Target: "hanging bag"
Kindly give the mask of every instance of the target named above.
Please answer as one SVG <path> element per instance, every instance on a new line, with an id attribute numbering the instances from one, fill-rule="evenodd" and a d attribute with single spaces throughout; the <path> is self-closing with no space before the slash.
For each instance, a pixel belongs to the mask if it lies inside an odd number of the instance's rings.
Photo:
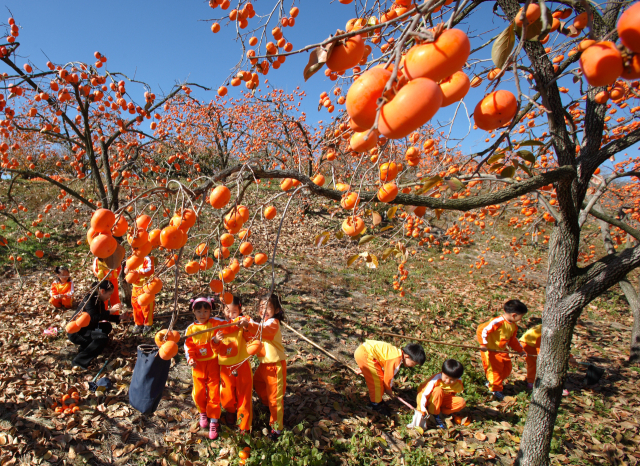
<path id="1" fill-rule="evenodd" d="M 129 389 L 129 401 L 132 407 L 144 414 L 150 414 L 154 413 L 158 406 L 162 396 L 168 377 L 171 361 L 161 359 L 158 354 L 158 347 L 155 345 L 145 345 L 138 345 L 137 359 L 133 373 L 131 383 Z"/>

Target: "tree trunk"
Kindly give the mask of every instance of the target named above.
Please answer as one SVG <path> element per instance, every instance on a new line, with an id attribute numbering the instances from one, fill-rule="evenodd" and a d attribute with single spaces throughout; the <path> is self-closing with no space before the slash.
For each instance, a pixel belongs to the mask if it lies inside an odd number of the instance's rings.
<path id="1" fill-rule="evenodd" d="M 526 466 L 545 466 L 549 464 L 549 455 L 554 426 L 567 372 L 573 329 L 582 309 L 563 300 L 571 293 L 571 273 L 577 237 L 566 224 L 560 222 L 553 232 L 550 244 L 548 278 L 546 293 L 546 302 L 542 318 L 542 332 L 540 353 L 537 361 L 537 373 L 521 444 L 515 464 Z"/>
<path id="2" fill-rule="evenodd" d="M 640 362 L 640 298 L 633 286 L 626 277 L 618 282 L 630 307 L 633 317 L 632 334 L 631 332 L 629 363 L 636 363 Z M 602 239 L 606 250 L 608 254 L 614 254 L 615 250 L 610 233 L 609 224 L 602 220 L 599 221 Z"/>

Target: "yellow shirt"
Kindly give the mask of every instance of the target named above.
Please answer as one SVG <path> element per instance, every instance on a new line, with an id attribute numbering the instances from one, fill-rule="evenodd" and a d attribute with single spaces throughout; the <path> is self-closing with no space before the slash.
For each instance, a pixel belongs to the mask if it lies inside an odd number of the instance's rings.
<path id="1" fill-rule="evenodd" d="M 222 325 L 223 320 L 215 318 L 211 318 L 206 323 L 193 322 L 187 329 L 185 333 L 186 337 L 184 347 L 187 360 L 193 359 L 197 361 L 204 361 L 213 359 L 218 356 L 216 351 L 211 344 L 211 340 L 215 335 L 216 331 L 205 333 L 191 337 L 190 335 L 217 326 Z"/>
<path id="2" fill-rule="evenodd" d="M 514 351 L 523 352 L 522 348 L 516 336 L 518 327 L 515 323 L 510 323 L 502 316 L 480 325 L 477 330 L 477 335 L 478 341 L 481 345 L 485 345 L 488 349 L 497 350 L 504 350 L 508 344 Z"/>
<path id="3" fill-rule="evenodd" d="M 540 347 L 541 337 L 541 324 L 539 324 L 526 331 L 519 340 L 523 344 L 533 347 L 538 348 Z"/>
<path id="4" fill-rule="evenodd" d="M 463 383 L 460 379 L 456 379 L 452 384 L 446 384 L 441 380 L 442 372 L 432 376 L 433 377 L 419 386 L 417 397 L 417 409 L 423 413 L 427 413 L 427 405 L 429 397 L 433 390 L 437 387 L 441 387 L 445 394 L 452 394 L 461 393 L 464 389 Z"/>
<path id="5" fill-rule="evenodd" d="M 285 360 L 287 356 L 284 351 L 284 347 L 282 341 L 282 337 L 279 319 L 272 318 L 263 323 L 261 336 L 262 342 L 266 353 L 264 357 L 257 357 L 261 363 L 273 363 Z M 253 321 L 251 321 L 249 328 L 250 332 L 254 335 L 258 335 L 260 324 Z"/>
<path id="6" fill-rule="evenodd" d="M 218 360 L 221 365 L 229 366 L 238 364 L 249 358 L 246 347 L 247 342 L 244 337 L 244 330 L 235 326 L 231 326 L 220 330 L 225 334 L 223 340 L 215 346 L 215 348 L 218 354 Z M 223 321 L 218 325 L 222 325 L 233 321 Z M 236 322 L 244 317 L 235 318 L 233 322 Z"/>
<path id="7" fill-rule="evenodd" d="M 395 376 L 403 362 L 403 354 L 402 350 L 388 343 L 374 340 L 366 340 L 363 344 L 363 346 L 369 355 L 371 357 L 379 363 L 384 372 L 384 378 L 383 383 L 385 390 L 390 389 L 393 385 L 393 377 Z"/>

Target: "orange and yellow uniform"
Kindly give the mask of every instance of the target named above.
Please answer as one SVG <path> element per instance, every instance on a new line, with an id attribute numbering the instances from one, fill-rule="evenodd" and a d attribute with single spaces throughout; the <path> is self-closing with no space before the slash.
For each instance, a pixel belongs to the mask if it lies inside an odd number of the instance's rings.
<path id="1" fill-rule="evenodd" d="M 214 347 L 218 354 L 218 360 L 220 367 L 221 391 L 221 399 L 222 407 L 229 413 L 237 413 L 241 420 L 240 429 L 247 431 L 251 429 L 252 423 L 252 393 L 253 381 L 251 367 L 249 361 L 249 355 L 246 348 L 245 331 L 235 326 L 231 326 L 221 330 L 224 335 L 223 340 Z M 237 322 L 245 317 L 239 317 L 232 322 Z M 231 322 L 233 321 L 223 321 L 220 325 Z"/>
<path id="2" fill-rule="evenodd" d="M 193 322 L 187 329 L 185 334 L 186 338 L 184 346 L 187 361 L 194 360 L 197 364 L 192 367 L 193 385 L 192 397 L 199 413 L 206 413 L 207 417 L 216 420 L 220 418 L 221 409 L 220 404 L 220 370 L 218 360 L 218 355 L 210 340 L 215 336 L 215 331 L 193 336 L 189 335 L 223 324 L 221 319 L 211 318 L 205 323 Z"/>
<path id="3" fill-rule="evenodd" d="M 354 355 L 356 362 L 362 371 L 368 388 L 371 402 L 377 403 L 381 402 L 384 391 L 391 389 L 393 383 L 393 379 L 403 362 L 403 354 L 402 350 L 388 343 L 379 341 L 367 340 L 357 348 Z"/>
<path id="4" fill-rule="evenodd" d="M 254 335 L 261 335 L 265 355 L 258 357 L 260 363 L 254 375 L 254 388 L 263 403 L 269 407 L 270 413 L 270 424 L 275 431 L 283 430 L 284 420 L 284 400 L 286 388 L 286 379 L 287 367 L 279 319 L 270 318 L 264 323 L 260 334 L 260 324 L 252 321 L 248 330 Z"/>
<path id="5" fill-rule="evenodd" d="M 537 355 L 539 354 L 541 341 L 541 324 L 539 324 L 526 331 L 519 340 L 522 345 L 523 350 L 527 353 L 526 359 L 527 373 L 527 382 L 533 384 L 535 380 L 536 376 Z"/>
<path id="6" fill-rule="evenodd" d="M 442 380 L 442 373 L 438 373 L 425 382 L 419 387 L 417 397 L 417 409 L 425 415 L 427 411 L 433 415 L 438 415 L 442 412 L 443 414 L 448 415 L 462 410 L 466 405 L 465 399 L 454 395 L 460 393 L 464 390 L 464 386 L 461 380 L 457 379 L 451 384 L 445 384 Z"/>
<path id="7" fill-rule="evenodd" d="M 514 350 L 521 353 L 523 350 L 517 338 L 517 325 L 513 323 L 509 323 L 502 315 L 480 325 L 477 330 L 477 338 L 479 343 L 491 350 L 504 350 L 508 344 Z M 508 353 L 484 351 L 481 354 L 483 366 L 484 367 L 490 390 L 500 392 L 503 390 L 503 382 L 510 374 L 512 370 L 512 364 L 511 359 Z"/>
<path id="8" fill-rule="evenodd" d="M 121 270 L 121 266 L 114 270 L 109 269 L 107 265 L 96 257 L 93 263 L 93 272 L 97 279 L 100 280 L 106 279 L 111 282 L 114 286 L 114 290 L 109 300 L 109 306 L 111 307 L 117 304 L 121 303 L 119 295 L 119 288 L 118 277 Z"/>
<path id="9" fill-rule="evenodd" d="M 155 305 L 155 301 L 148 305 L 142 306 L 138 303 L 138 297 L 144 293 L 143 286 L 147 278 L 153 275 L 154 271 L 154 263 L 152 257 L 146 256 L 143 263 L 136 270 L 140 276 L 135 283 L 132 283 L 132 300 L 133 314 L 135 325 L 144 326 L 151 326 L 153 323 L 153 314 Z"/>
<path id="10" fill-rule="evenodd" d="M 71 279 L 64 283 L 57 280 L 52 283 L 51 288 L 51 297 L 49 301 L 50 304 L 57 308 L 63 306 L 68 309 L 72 306 L 73 301 L 74 287 Z"/>

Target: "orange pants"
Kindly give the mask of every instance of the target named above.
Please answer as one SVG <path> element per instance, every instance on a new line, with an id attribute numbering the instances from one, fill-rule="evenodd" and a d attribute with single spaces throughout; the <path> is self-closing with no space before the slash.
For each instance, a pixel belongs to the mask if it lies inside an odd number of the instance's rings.
<path id="1" fill-rule="evenodd" d="M 136 325 L 145 326 L 151 326 L 153 323 L 153 313 L 155 305 L 155 302 L 153 302 L 149 305 L 145 306 L 141 306 L 137 301 L 138 296 L 143 295 L 143 288 L 134 286 L 132 288 L 132 299 L 133 315 L 134 321 Z"/>
<path id="2" fill-rule="evenodd" d="M 441 387 L 435 387 L 429 397 L 427 407 L 429 413 L 435 415 L 442 413 L 448 415 L 462 410 L 467 405 L 463 398 L 450 394 L 444 392 Z"/>
<path id="3" fill-rule="evenodd" d="M 540 349 L 534 346 L 531 346 L 527 344 L 522 345 L 524 352 L 527 353 L 526 359 L 527 375 L 527 382 L 533 384 L 536 378 L 537 354 L 539 354 Z"/>
<path id="4" fill-rule="evenodd" d="M 221 414 L 220 399 L 220 368 L 218 362 L 217 356 L 212 359 L 204 361 L 197 361 L 195 366 L 192 368 L 193 384 L 192 396 L 199 413 L 206 413 L 208 418 L 215 419 L 219 419 Z"/>
<path id="5" fill-rule="evenodd" d="M 73 297 L 62 296 L 61 298 L 50 298 L 49 303 L 55 307 L 57 308 L 62 307 L 64 307 L 68 309 L 72 307 L 73 301 Z"/>
<path id="6" fill-rule="evenodd" d="M 488 351 L 486 352 L 481 352 L 482 361 L 486 376 L 489 383 L 489 389 L 493 391 L 503 392 L 503 382 L 510 374 L 512 370 L 512 363 L 508 353 L 497 353 Z"/>
<path id="7" fill-rule="evenodd" d="M 284 399 L 286 388 L 286 361 L 280 361 L 275 363 L 261 363 L 258 367 L 254 376 L 254 388 L 263 403 L 269 407 L 270 413 L 270 424 L 274 430 L 283 430 L 284 404 Z"/>
<path id="8" fill-rule="evenodd" d="M 365 348 L 361 345 L 356 350 L 354 356 L 357 364 L 362 371 L 368 388 L 371 402 L 377 403 L 381 402 L 384 391 L 384 371 L 378 362 L 369 355 Z"/>
<path id="9" fill-rule="evenodd" d="M 239 418 L 241 418 L 240 429 L 247 431 L 251 429 L 252 423 L 252 391 L 253 385 L 251 368 L 248 360 L 245 360 L 239 367 L 220 365 L 221 394 L 221 400 L 222 406 L 227 412 L 234 413 L 238 413 Z M 235 367 L 236 377 L 232 373 L 231 367 Z"/>

